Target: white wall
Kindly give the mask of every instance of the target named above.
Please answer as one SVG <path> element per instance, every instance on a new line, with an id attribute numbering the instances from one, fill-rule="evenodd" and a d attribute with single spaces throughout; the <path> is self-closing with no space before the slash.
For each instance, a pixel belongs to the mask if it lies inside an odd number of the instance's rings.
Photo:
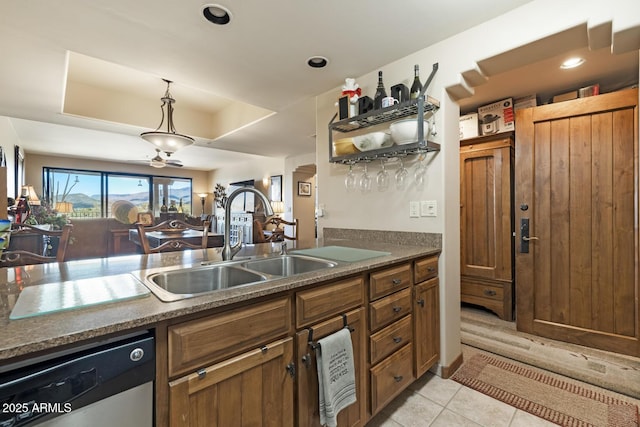
<path id="1" fill-rule="evenodd" d="M 264 157 L 256 160 L 251 160 L 235 166 L 231 168 L 224 168 L 215 170 L 210 173 L 209 178 L 208 190 L 211 194 L 216 184 L 220 184 L 226 187 L 233 182 L 248 180 L 262 181 L 267 189 L 270 177 L 274 175 L 283 175 L 284 165 L 284 159 Z M 283 181 L 283 198 L 286 199 L 285 184 Z"/>
<path id="2" fill-rule="evenodd" d="M 16 198 L 15 189 L 15 180 L 14 176 L 15 160 L 15 146 L 20 146 L 20 142 L 10 121 L 7 117 L 0 116 L 0 147 L 2 147 L 6 159 L 7 175 L 7 191 L 6 196 Z"/>
<path id="3" fill-rule="evenodd" d="M 426 187 L 421 192 L 413 186 L 404 191 L 372 192 L 368 194 L 357 192 L 347 195 L 343 182 L 347 167 L 328 163 L 329 150 L 327 125 L 335 112 L 335 103 L 340 93 L 340 86 L 317 97 L 316 129 L 317 135 L 316 155 L 317 159 L 318 203 L 325 207 L 325 215 L 319 221 L 319 236 L 323 227 L 353 228 L 406 231 L 435 232 L 443 234 L 443 250 L 440 262 L 441 294 L 441 364 L 449 366 L 460 353 L 459 269 L 459 151 L 458 106 L 448 98 L 445 88 L 460 81 L 460 72 L 473 68 L 476 61 L 501 53 L 584 22 L 597 23 L 613 18 L 613 31 L 640 25 L 640 4 L 635 0 L 613 0 L 605 2 L 597 0 L 537 0 L 495 19 L 392 63 L 381 66 L 387 90 L 396 83 L 410 84 L 414 64 L 420 64 L 421 78 L 425 80 L 434 62 L 439 62 L 439 70 L 426 93 L 440 100 L 442 105 L 436 116 L 438 134 L 434 141 L 441 144 L 441 151 L 434 155 L 428 170 Z M 439 215 L 435 218 L 408 218 L 409 200 L 436 200 Z M 373 96 L 377 79 L 377 69 L 361 76 L 353 76 L 362 88 L 364 94 Z"/>

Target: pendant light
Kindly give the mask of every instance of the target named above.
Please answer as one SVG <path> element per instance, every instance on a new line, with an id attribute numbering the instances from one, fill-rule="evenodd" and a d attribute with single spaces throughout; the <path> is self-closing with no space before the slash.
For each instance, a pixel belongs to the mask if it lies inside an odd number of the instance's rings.
<path id="1" fill-rule="evenodd" d="M 163 79 L 167 84 L 167 88 L 165 93 L 161 100 L 163 102 L 161 106 L 162 116 L 161 123 L 155 131 L 145 132 L 139 135 L 145 140 L 153 144 L 168 155 L 170 155 L 179 149 L 194 143 L 194 139 L 188 136 L 176 133 L 173 121 L 173 105 L 176 101 L 170 94 L 169 89 L 171 81 Z M 166 131 L 161 130 L 165 122 L 166 116 Z M 168 110 L 165 117 L 165 105 Z"/>

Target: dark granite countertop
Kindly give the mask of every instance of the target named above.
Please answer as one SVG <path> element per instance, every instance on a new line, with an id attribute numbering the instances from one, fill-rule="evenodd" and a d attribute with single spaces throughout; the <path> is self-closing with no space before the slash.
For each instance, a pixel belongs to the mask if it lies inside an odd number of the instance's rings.
<path id="1" fill-rule="evenodd" d="M 391 255 L 350 263 L 342 263 L 337 267 L 288 278 L 284 278 L 249 286 L 221 290 L 210 294 L 171 303 L 162 302 L 153 294 L 142 298 L 115 302 L 10 321 L 9 316 L 21 290 L 27 286 L 127 273 L 138 270 L 178 265 L 197 265 L 204 261 L 213 262 L 221 261 L 221 248 L 146 255 L 137 255 L 76 261 L 0 269 L 0 361 L 83 341 L 139 328 L 152 328 L 158 322 L 303 287 L 323 281 L 336 279 L 360 272 L 414 258 L 439 253 L 438 245 L 429 246 L 416 241 L 415 245 L 399 245 L 395 243 L 373 243 L 369 240 L 334 239 L 325 241 L 324 245 L 333 245 L 385 251 Z M 280 244 L 268 244 L 246 245 L 235 257 L 264 256 L 277 251 Z"/>

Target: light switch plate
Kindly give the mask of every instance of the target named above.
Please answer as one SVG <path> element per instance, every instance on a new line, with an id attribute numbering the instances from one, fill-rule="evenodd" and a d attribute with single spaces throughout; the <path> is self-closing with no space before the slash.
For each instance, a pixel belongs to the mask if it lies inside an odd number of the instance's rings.
<path id="1" fill-rule="evenodd" d="M 421 201 L 420 204 L 420 215 L 424 217 L 436 217 L 437 215 L 437 204 L 435 200 L 429 200 L 427 201 Z"/>
<path id="2" fill-rule="evenodd" d="M 420 217 L 420 203 L 417 201 L 410 201 L 409 204 L 409 217 L 413 218 Z"/>

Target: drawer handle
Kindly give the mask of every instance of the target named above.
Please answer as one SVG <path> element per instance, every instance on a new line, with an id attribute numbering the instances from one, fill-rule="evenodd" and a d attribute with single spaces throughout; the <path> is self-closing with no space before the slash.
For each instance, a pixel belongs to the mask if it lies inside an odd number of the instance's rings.
<path id="1" fill-rule="evenodd" d="M 486 295 L 489 296 L 495 296 L 497 294 L 496 291 L 488 289 L 486 289 L 482 292 Z"/>
<path id="2" fill-rule="evenodd" d="M 433 273 L 431 272 L 435 272 L 435 267 L 431 266 L 429 266 L 428 268 L 427 266 L 427 271 Z"/>
<path id="3" fill-rule="evenodd" d="M 425 300 L 423 299 L 419 299 L 415 302 L 418 302 L 416 303 L 422 307 L 426 306 L 425 305 Z"/>
<path id="4" fill-rule="evenodd" d="M 403 380 L 403 376 L 401 375 L 394 375 L 394 380 L 397 382 L 401 382 Z"/>
<path id="5" fill-rule="evenodd" d="M 398 306 L 394 306 L 393 308 L 393 312 L 395 313 L 399 313 L 402 309 L 402 307 Z"/>
<path id="6" fill-rule="evenodd" d="M 397 344 L 398 343 L 402 342 L 402 337 L 393 337 L 393 342 Z"/>
<path id="7" fill-rule="evenodd" d="M 391 280 L 394 285 L 398 285 L 402 283 L 402 279 L 396 278 Z"/>

